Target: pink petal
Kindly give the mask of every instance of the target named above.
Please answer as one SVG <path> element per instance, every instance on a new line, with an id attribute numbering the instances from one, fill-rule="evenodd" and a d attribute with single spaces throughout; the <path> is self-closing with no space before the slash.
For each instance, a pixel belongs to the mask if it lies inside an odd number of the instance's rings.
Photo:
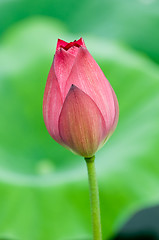
<path id="1" fill-rule="evenodd" d="M 79 40 L 72 42 L 68 43 L 62 40 L 58 39 L 56 51 L 54 58 L 54 68 L 55 72 L 60 88 L 62 96 L 64 96 L 64 91 L 67 79 L 70 73 L 76 56 L 79 50 L 79 47 L 82 46 L 85 48 L 86 48 L 84 41 L 81 37 Z"/>
<path id="2" fill-rule="evenodd" d="M 100 111 L 97 106 L 91 98 L 86 94 L 82 91 L 76 87 L 72 85 L 63 105 L 59 119 L 59 129 L 60 135 L 64 143 L 75 152 L 85 157 L 91 157 L 96 152 L 101 141 L 104 139 L 106 131 L 104 120 Z"/>
<path id="3" fill-rule="evenodd" d="M 45 89 L 43 103 L 43 111 L 44 121 L 47 129 L 49 133 L 52 137 L 55 140 L 59 143 L 63 143 L 59 134 L 58 121 L 62 106 L 63 103 L 61 95 L 59 86 L 55 75 L 53 65 L 52 65 L 49 73 Z"/>
<path id="4" fill-rule="evenodd" d="M 119 107 L 117 98 L 113 89 L 112 87 L 111 90 L 112 88 L 112 92 L 114 100 L 115 113 L 114 118 L 112 122 L 112 125 L 104 140 L 102 141 L 99 147 L 100 148 L 103 146 L 113 133 L 117 125 L 119 116 Z"/>
<path id="5" fill-rule="evenodd" d="M 66 53 L 69 53 L 73 55 L 74 55 L 75 58 L 77 54 L 79 49 L 79 46 L 73 46 L 71 47 L 67 50 L 63 49 L 66 51 L 68 52 Z"/>
<path id="6" fill-rule="evenodd" d="M 107 129 L 107 132 L 109 132 L 111 128 L 115 115 L 115 110 L 114 99 L 111 86 L 110 84 L 104 75 L 102 71 L 91 55 L 86 48 L 80 47 L 72 68 L 72 69 L 66 84 L 64 96 L 66 96 L 72 84 L 76 85 L 79 88 L 91 97 L 97 105 L 101 112 L 104 118 Z"/>
<path id="7" fill-rule="evenodd" d="M 60 49 L 62 47 L 64 47 L 69 43 L 60 39 L 58 39 L 56 49 L 56 51 Z"/>
<path id="8" fill-rule="evenodd" d="M 71 71 L 75 58 L 75 56 L 62 48 L 60 48 L 55 54 L 53 64 L 56 76 L 58 81 L 62 96 L 63 98 L 64 92 L 64 91 L 67 79 Z M 79 48 L 74 47 L 78 50 Z"/>
<path id="9" fill-rule="evenodd" d="M 76 41 L 75 39 L 74 42 L 69 42 L 69 43 L 60 39 L 58 39 L 56 49 L 56 51 L 60 49 L 61 48 L 65 49 L 66 50 L 67 50 L 72 47 L 74 46 L 79 47 L 81 46 L 86 48 L 83 38 L 80 38 L 80 39 Z"/>
<path id="10" fill-rule="evenodd" d="M 114 120 L 112 126 L 111 132 L 113 133 L 117 125 L 119 117 L 119 106 L 117 98 L 115 93 L 112 87 L 113 98 L 114 98 L 115 112 Z"/>
<path id="11" fill-rule="evenodd" d="M 86 48 L 86 46 L 84 42 L 83 38 L 81 38 L 75 42 L 81 46 Z"/>

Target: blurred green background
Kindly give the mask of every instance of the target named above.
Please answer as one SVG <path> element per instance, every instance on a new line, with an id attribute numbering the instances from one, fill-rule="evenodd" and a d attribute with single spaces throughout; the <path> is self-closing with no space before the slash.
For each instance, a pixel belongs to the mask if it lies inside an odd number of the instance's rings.
<path id="1" fill-rule="evenodd" d="M 42 109 L 43 94 L 48 73 L 52 62 L 58 37 L 70 41 L 83 37 L 89 50 L 100 66 L 113 87 L 119 100 L 120 112 L 119 122 L 116 131 L 105 146 L 96 155 L 96 164 L 100 193 L 103 236 L 104 240 L 108 239 L 113 236 L 132 214 L 146 206 L 152 206 L 159 203 L 159 64 L 159 0 L 85 0 L 78 1 L 70 0 L 65 1 L 59 0 L 0 0 L 0 131 L 0 238 L 5 238 L 21 240 L 82 240 L 91 239 L 91 222 L 87 176 L 85 161 L 80 157 L 74 155 L 56 143 L 49 135 L 43 122 Z"/>

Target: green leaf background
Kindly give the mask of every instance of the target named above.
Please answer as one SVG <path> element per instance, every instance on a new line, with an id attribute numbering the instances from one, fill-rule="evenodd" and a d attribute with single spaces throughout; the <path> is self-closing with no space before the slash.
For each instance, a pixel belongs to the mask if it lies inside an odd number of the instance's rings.
<path id="1" fill-rule="evenodd" d="M 119 101 L 120 113 L 119 122 L 116 130 L 105 146 L 96 155 L 96 165 L 100 194 L 103 235 L 103 239 L 109 239 L 134 212 L 146 206 L 151 206 L 159 203 L 159 193 L 158 189 L 159 175 L 158 159 L 159 151 L 159 72 L 158 64 L 159 60 L 158 36 L 157 27 L 159 22 L 158 1 L 117 1 L 85 1 L 79 3 L 69 0 L 66 5 L 61 0 L 52 2 L 48 1 L 20 1 L 0 2 L 2 13 L 0 17 L 2 21 L 1 27 L 0 50 L 0 108 L 1 112 L 0 119 L 0 238 L 23 240 L 62 240 L 91 239 L 91 222 L 87 176 L 85 163 L 82 158 L 73 154 L 56 143 L 49 135 L 43 122 L 42 109 L 43 94 L 48 73 L 52 62 L 58 37 L 70 41 L 83 36 L 89 50 L 100 66 L 116 92 Z"/>

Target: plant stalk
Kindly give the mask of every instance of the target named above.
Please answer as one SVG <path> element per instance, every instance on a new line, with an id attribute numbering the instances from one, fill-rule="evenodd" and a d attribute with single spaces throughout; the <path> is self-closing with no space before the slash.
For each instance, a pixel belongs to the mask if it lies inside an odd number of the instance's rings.
<path id="1" fill-rule="evenodd" d="M 85 158 L 87 166 L 88 175 L 89 185 L 90 194 L 91 212 L 92 217 L 93 235 L 93 240 L 102 240 L 101 223 L 100 213 L 99 196 L 97 180 L 96 176 L 95 161 L 95 156 L 94 156 L 90 158 Z"/>

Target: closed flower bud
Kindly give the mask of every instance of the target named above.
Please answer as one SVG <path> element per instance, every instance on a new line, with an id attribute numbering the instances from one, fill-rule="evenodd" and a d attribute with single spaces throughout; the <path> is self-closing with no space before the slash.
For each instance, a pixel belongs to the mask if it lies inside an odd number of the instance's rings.
<path id="1" fill-rule="evenodd" d="M 45 124 L 49 133 L 54 140 L 78 154 L 85 157 L 92 157 L 98 149 L 103 145 L 114 130 L 117 124 L 119 112 L 118 103 L 116 96 L 110 84 L 104 75 L 102 71 L 87 49 L 82 38 L 77 41 L 68 43 L 62 40 L 58 40 L 57 46 L 54 58 L 48 77 L 45 89 L 43 104 L 43 112 Z"/>

